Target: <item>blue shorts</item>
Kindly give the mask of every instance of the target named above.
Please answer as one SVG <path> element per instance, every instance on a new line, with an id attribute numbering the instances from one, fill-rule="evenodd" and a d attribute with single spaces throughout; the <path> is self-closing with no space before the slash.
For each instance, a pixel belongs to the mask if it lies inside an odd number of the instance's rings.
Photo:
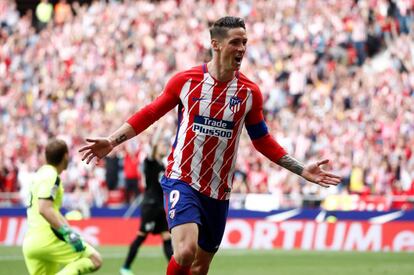
<path id="1" fill-rule="evenodd" d="M 211 253 L 215 253 L 218 249 L 223 237 L 228 212 L 229 200 L 218 200 L 204 195 L 192 188 L 189 184 L 179 180 L 163 177 L 161 181 L 161 185 L 164 192 L 165 200 L 165 204 L 167 208 L 167 218 L 169 229 L 182 224 L 191 223 L 195 223 L 199 225 L 198 245 L 204 250 Z"/>

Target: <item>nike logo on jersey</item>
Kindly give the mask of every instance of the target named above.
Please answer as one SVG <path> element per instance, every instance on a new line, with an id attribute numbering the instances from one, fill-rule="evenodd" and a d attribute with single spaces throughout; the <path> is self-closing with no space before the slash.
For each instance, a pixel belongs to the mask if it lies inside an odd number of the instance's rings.
<path id="1" fill-rule="evenodd" d="M 196 98 L 198 97 L 193 97 L 192 99 L 194 102 L 206 100 L 208 99 L 204 97 Z"/>
<path id="2" fill-rule="evenodd" d="M 194 97 L 192 98 L 193 102 L 198 102 L 202 101 L 211 100 L 214 104 L 225 105 L 226 103 L 224 99 L 222 99 L 218 98 L 210 99 L 206 97 Z"/>

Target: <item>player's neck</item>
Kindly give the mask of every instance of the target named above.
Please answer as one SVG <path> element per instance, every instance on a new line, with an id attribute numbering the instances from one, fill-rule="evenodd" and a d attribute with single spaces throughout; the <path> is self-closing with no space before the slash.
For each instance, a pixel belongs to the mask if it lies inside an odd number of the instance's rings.
<path id="1" fill-rule="evenodd" d="M 58 176 L 59 175 L 60 175 L 64 169 L 62 168 L 64 167 L 57 166 L 55 167 L 57 171 Z"/>
<path id="2" fill-rule="evenodd" d="M 207 69 L 210 75 L 215 79 L 221 82 L 226 82 L 231 81 L 234 77 L 235 73 L 233 70 L 229 71 L 230 70 L 225 70 L 224 67 L 219 64 L 219 62 L 216 62 L 214 59 L 208 63 L 207 64 Z"/>
<path id="3" fill-rule="evenodd" d="M 60 175 L 63 171 L 64 170 L 66 169 L 65 164 L 64 165 L 62 161 L 59 165 L 54 166 L 56 170 L 58 175 Z"/>

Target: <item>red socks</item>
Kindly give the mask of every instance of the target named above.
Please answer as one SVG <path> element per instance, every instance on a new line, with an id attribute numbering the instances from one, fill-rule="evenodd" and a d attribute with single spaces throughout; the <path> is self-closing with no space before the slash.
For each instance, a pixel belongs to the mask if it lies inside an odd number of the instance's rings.
<path id="1" fill-rule="evenodd" d="M 174 258 L 174 256 L 172 256 L 168 265 L 166 275 L 191 275 L 191 270 L 190 272 L 191 265 L 189 266 L 182 266 L 177 263 Z"/>

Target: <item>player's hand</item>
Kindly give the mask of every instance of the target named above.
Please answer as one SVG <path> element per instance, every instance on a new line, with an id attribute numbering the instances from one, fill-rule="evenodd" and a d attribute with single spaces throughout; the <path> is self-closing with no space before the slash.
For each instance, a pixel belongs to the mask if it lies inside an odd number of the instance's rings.
<path id="1" fill-rule="evenodd" d="M 326 159 L 304 167 L 304 169 L 301 175 L 304 178 L 309 181 L 317 184 L 324 187 L 328 187 L 332 185 L 336 186 L 337 185 L 341 182 L 341 177 L 331 173 L 327 172 L 321 168 L 321 166 L 328 163 L 329 161 L 330 160 Z"/>
<path id="2" fill-rule="evenodd" d="M 89 164 L 96 156 L 99 160 L 100 159 L 104 157 L 112 151 L 113 147 L 113 146 L 108 138 L 87 138 L 86 140 L 89 144 L 79 149 L 79 152 L 83 152 L 82 161 L 86 160 L 86 163 Z"/>
<path id="3" fill-rule="evenodd" d="M 84 250 L 85 250 L 86 247 L 85 247 L 81 238 L 79 234 L 75 232 L 69 227 L 65 225 L 58 229 L 58 231 L 62 236 L 66 243 L 70 244 L 75 252 L 80 252 Z"/>

